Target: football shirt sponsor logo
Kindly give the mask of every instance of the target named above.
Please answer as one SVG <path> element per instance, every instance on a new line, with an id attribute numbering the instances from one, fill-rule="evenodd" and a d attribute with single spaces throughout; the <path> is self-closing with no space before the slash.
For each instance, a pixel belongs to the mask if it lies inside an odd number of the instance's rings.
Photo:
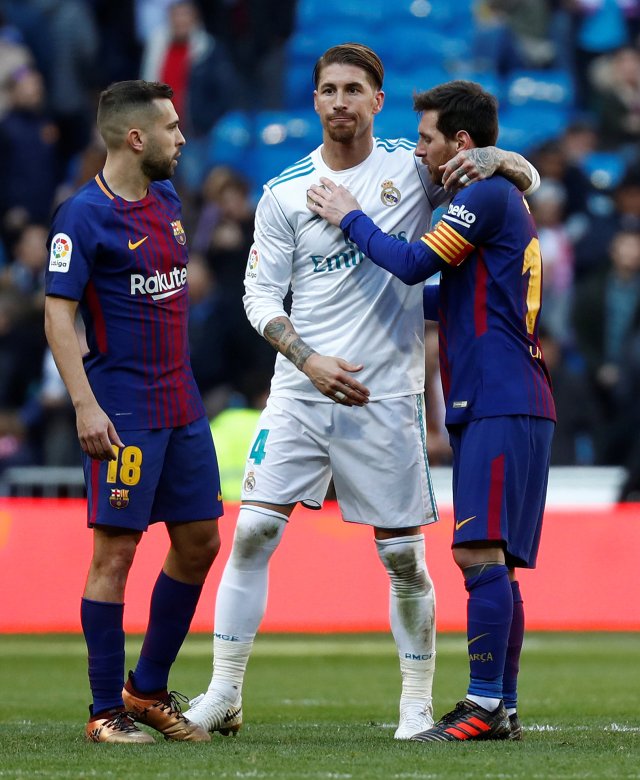
<path id="1" fill-rule="evenodd" d="M 128 247 L 131 251 L 136 249 L 144 243 L 149 237 L 150 236 L 145 236 L 141 239 L 133 243 L 130 239 L 128 242 Z"/>
<path id="2" fill-rule="evenodd" d="M 146 277 L 141 274 L 131 274 L 130 281 L 131 282 L 130 291 L 131 295 L 151 295 L 153 300 L 161 300 L 169 297 L 179 292 L 186 286 L 187 280 L 187 271 L 186 267 L 174 267 L 169 273 L 162 273 L 157 270 L 155 274 Z"/>
<path id="3" fill-rule="evenodd" d="M 451 204 L 446 215 L 443 218 L 465 227 L 472 225 L 476 220 L 476 215 L 465 208 L 464 204 L 457 204 L 455 205 Z"/>
<path id="4" fill-rule="evenodd" d="M 49 263 L 49 272 L 67 273 L 69 269 L 72 251 L 72 240 L 66 233 L 58 233 L 53 238 L 51 243 Z"/>

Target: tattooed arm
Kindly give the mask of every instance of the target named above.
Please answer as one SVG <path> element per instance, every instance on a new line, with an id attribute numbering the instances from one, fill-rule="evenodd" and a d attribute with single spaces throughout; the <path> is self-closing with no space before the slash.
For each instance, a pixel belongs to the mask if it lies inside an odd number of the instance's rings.
<path id="1" fill-rule="evenodd" d="M 264 338 L 306 375 L 320 392 L 335 401 L 347 406 L 362 406 L 368 402 L 369 390 L 351 375 L 361 370 L 364 366 L 352 364 L 338 357 L 320 355 L 297 334 L 289 318 L 280 316 L 269 321 L 264 329 Z"/>
<path id="2" fill-rule="evenodd" d="M 457 190 L 471 182 L 487 178 L 496 173 L 501 174 L 527 195 L 535 191 L 539 187 L 540 179 L 538 171 L 523 157 L 517 153 L 505 151 L 493 146 L 470 149 L 460 152 L 447 163 L 443 169 L 443 186 L 448 190 Z M 468 177 L 460 181 L 463 176 Z"/>

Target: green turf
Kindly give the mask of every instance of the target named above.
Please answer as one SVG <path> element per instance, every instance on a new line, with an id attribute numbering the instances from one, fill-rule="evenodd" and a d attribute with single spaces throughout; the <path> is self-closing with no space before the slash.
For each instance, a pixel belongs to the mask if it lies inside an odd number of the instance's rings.
<path id="1" fill-rule="evenodd" d="M 523 743 L 402 744 L 393 740 L 400 677 L 392 641 L 386 636 L 258 636 L 245 685 L 245 725 L 236 739 L 215 735 L 211 744 L 170 744 L 159 738 L 154 746 L 93 745 L 82 740 L 87 701 L 85 648 L 81 637 L 53 636 L 0 636 L 0 778 L 211 778 L 344 779 L 441 778 L 640 778 L 640 637 L 636 634 L 530 634 L 521 663 L 521 717 L 526 730 Z M 459 634 L 439 637 L 436 683 L 436 716 L 450 708 L 464 693 L 466 680 L 465 643 Z M 194 696 L 209 680 L 211 641 L 197 634 L 188 640 L 172 674 L 172 686 Z M 139 647 L 139 638 L 130 638 L 127 650 L 133 664 Z"/>

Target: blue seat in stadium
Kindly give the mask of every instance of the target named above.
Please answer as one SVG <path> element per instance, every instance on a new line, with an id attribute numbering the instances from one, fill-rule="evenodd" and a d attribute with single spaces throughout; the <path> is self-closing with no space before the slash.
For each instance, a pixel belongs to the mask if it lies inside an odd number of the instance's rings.
<path id="1" fill-rule="evenodd" d="M 312 67 L 306 63 L 293 63 L 288 66 L 285 75 L 285 107 L 289 109 L 308 109 L 312 104 L 314 87 L 312 77 Z"/>
<path id="2" fill-rule="evenodd" d="M 560 136 L 565 129 L 570 119 L 569 111 L 563 107 L 551 104 L 528 104 L 519 106 L 506 105 L 499 113 L 500 132 L 499 137 L 499 144 L 506 149 L 523 153 L 528 151 L 551 139 Z"/>
<path id="3" fill-rule="evenodd" d="M 383 23 L 389 12 L 388 6 L 385 0 L 335 0 L 298 0 L 296 11 L 296 28 L 301 31 L 317 31 L 322 27 L 329 27 L 337 22 L 341 24 L 348 21 L 353 24 L 353 37 L 344 40 L 360 40 L 357 34 L 358 28 L 362 31 L 363 26 L 371 28 Z"/>
<path id="4" fill-rule="evenodd" d="M 591 182 L 597 189 L 604 190 L 610 190 L 615 188 L 621 181 L 626 171 L 626 161 L 624 155 L 620 153 L 605 151 L 600 152 L 596 151 L 585 156 L 581 161 L 581 166 L 584 171 L 589 177 Z"/>
<path id="5" fill-rule="evenodd" d="M 254 141 L 254 119 L 250 114 L 239 111 L 233 111 L 224 115 L 213 128 L 209 136 L 207 159 L 207 165 L 227 164 L 242 170 L 246 164 L 250 149 Z"/>
<path id="6" fill-rule="evenodd" d="M 411 102 L 407 101 L 406 105 L 400 108 L 384 107 L 381 113 L 376 116 L 374 122 L 374 136 L 381 138 L 393 139 L 400 138 L 406 138 L 414 142 L 417 137 L 417 118 L 411 107 Z"/>
<path id="7" fill-rule="evenodd" d="M 384 90 L 385 94 L 385 106 L 389 108 L 412 110 L 413 94 L 430 88 L 451 79 L 451 75 L 443 68 L 435 65 L 430 67 L 417 68 L 409 72 L 388 68 L 385 74 Z"/>
<path id="8" fill-rule="evenodd" d="M 381 37 L 376 50 L 381 57 L 387 69 L 411 71 L 419 67 L 423 63 L 427 62 L 433 66 L 444 67 L 448 70 L 471 60 L 471 48 L 468 34 L 463 30 L 446 33 L 432 28 L 427 19 L 407 16 L 400 18 L 393 16 L 385 22 L 384 33 Z"/>
<path id="9" fill-rule="evenodd" d="M 515 71 L 509 78 L 506 85 L 506 99 L 512 105 L 517 106 L 531 103 L 546 104 L 568 107 L 574 106 L 575 90 L 573 80 L 570 74 L 561 70 L 539 71 L 535 70 Z"/>
<path id="10" fill-rule="evenodd" d="M 322 132 L 317 114 L 312 108 L 305 110 L 279 111 L 263 111 L 257 113 L 255 119 L 256 141 L 258 146 L 266 146 L 270 147 L 281 146 L 292 148 L 302 148 L 309 150 L 322 141 Z"/>

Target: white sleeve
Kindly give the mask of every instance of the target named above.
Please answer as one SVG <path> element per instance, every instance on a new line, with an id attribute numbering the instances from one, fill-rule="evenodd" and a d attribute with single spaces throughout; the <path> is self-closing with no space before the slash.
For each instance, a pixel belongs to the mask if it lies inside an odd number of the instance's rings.
<path id="1" fill-rule="evenodd" d="M 288 317 L 283 305 L 283 301 L 288 291 L 291 280 L 293 259 L 295 244 L 293 230 L 271 190 L 266 185 L 256 211 L 255 220 L 254 241 L 249 256 L 245 276 L 245 293 L 243 301 L 247 317 L 254 328 L 262 335 L 268 322 L 277 317 Z"/>
<path id="2" fill-rule="evenodd" d="M 537 191 L 540 185 L 540 175 L 536 168 L 525 158 L 530 170 L 531 184 L 527 190 L 525 190 L 523 194 L 526 196 L 530 195 Z"/>

